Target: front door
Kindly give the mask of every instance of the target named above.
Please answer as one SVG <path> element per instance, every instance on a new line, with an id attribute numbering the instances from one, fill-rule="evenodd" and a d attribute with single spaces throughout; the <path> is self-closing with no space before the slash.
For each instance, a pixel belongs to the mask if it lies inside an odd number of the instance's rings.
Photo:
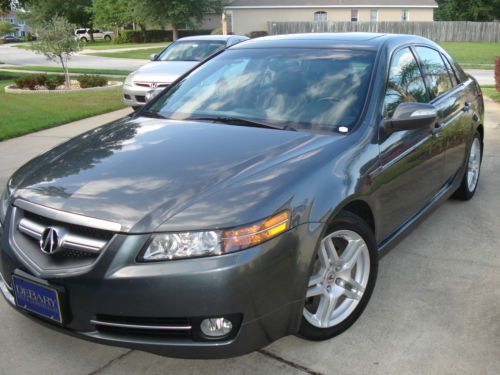
<path id="1" fill-rule="evenodd" d="M 442 138 L 435 134 L 435 128 L 432 126 L 427 128 L 393 132 L 389 134 L 380 133 L 379 147 L 380 153 L 381 171 L 377 178 L 379 187 L 376 195 L 378 207 L 380 213 L 379 240 L 386 239 L 426 206 L 437 194 L 444 184 L 443 176 L 444 162 L 444 146 Z M 393 56 L 390 66 L 384 104 L 384 118 L 390 119 L 398 105 L 403 102 L 419 102 L 426 103 L 430 100 L 419 65 L 411 49 L 404 48 L 397 51 Z"/>

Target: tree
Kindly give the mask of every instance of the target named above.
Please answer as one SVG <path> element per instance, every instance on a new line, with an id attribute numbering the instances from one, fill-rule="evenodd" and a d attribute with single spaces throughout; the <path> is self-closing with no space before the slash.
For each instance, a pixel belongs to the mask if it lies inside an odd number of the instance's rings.
<path id="1" fill-rule="evenodd" d="M 91 27 L 91 14 L 89 11 L 92 5 L 92 0 L 23 0 L 21 5 L 28 11 L 19 15 L 26 20 L 28 24 L 36 29 L 39 27 L 52 20 L 54 16 L 64 17 L 70 23 L 84 27 Z"/>
<path id="2" fill-rule="evenodd" d="M 439 7 L 436 11 L 436 20 L 455 21 L 492 21 L 500 19 L 500 0 L 437 0 Z"/>
<path id="3" fill-rule="evenodd" d="M 38 29 L 38 38 L 36 43 L 34 43 L 32 48 L 36 52 L 43 54 L 49 59 L 60 63 L 64 71 L 66 87 L 70 88 L 70 81 L 67 63 L 71 55 L 81 49 L 79 42 L 75 39 L 73 31 L 75 26 L 67 21 L 65 18 L 59 16 L 55 16 Z"/>
<path id="4" fill-rule="evenodd" d="M 93 0 L 93 2 L 91 10 L 93 23 L 100 26 L 111 27 L 116 35 L 119 35 L 120 28 L 124 25 L 132 22 L 132 18 L 130 4 L 133 2 L 129 0 Z"/>
<path id="5" fill-rule="evenodd" d="M 11 34 L 12 34 L 15 32 L 15 28 L 12 26 L 10 22 L 6 21 L 0 21 L 0 36 Z"/>
<path id="6" fill-rule="evenodd" d="M 177 29 L 178 25 L 193 25 L 193 22 L 200 22 L 205 14 L 211 12 L 219 12 L 222 8 L 223 0 L 143 0 L 134 4 L 133 11 L 134 17 L 146 20 L 148 24 L 163 26 L 168 25 L 172 26 L 174 40 L 177 39 Z"/>

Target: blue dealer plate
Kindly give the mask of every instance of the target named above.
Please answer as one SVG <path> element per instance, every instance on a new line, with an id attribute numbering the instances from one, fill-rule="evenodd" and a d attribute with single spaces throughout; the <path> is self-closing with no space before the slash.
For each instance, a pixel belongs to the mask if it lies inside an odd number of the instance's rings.
<path id="1" fill-rule="evenodd" d="M 16 305 L 20 308 L 55 322 L 62 324 L 63 322 L 59 295 L 56 289 L 51 288 L 28 280 L 13 274 L 12 279 Z"/>

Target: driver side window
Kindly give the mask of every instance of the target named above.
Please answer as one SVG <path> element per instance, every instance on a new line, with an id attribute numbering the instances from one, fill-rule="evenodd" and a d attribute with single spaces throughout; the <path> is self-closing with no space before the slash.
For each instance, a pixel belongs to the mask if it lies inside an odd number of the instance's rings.
<path id="1" fill-rule="evenodd" d="M 400 103 L 407 102 L 416 102 L 425 103 L 429 102 L 429 98 L 423 78 L 417 62 L 412 52 L 409 48 L 404 48 L 395 53 L 391 62 L 384 103 L 384 118 L 392 118 L 395 110 Z"/>

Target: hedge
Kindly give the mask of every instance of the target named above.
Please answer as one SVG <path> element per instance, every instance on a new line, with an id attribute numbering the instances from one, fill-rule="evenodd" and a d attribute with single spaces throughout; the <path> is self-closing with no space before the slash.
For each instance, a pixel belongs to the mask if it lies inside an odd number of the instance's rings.
<path id="1" fill-rule="evenodd" d="M 123 43 L 144 43 L 157 42 L 172 41 L 173 37 L 173 32 L 170 30 L 148 30 L 144 31 L 132 30 L 122 30 L 118 36 L 113 39 L 114 43 L 120 44 Z M 179 37 L 183 37 L 210 34 L 212 30 L 200 29 L 202 30 L 179 30 L 178 33 Z"/>

